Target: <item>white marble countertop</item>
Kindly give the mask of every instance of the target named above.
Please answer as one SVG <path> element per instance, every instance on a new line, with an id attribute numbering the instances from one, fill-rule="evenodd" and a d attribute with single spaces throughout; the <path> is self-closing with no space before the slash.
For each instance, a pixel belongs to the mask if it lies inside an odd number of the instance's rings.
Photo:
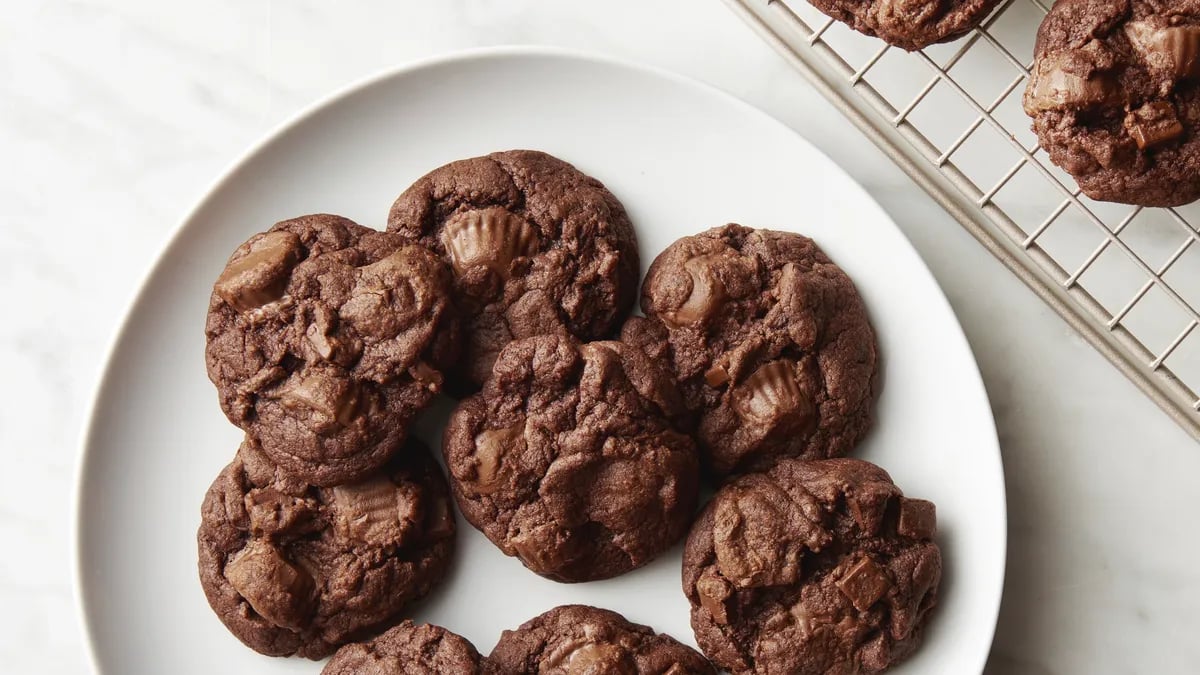
<path id="1" fill-rule="evenodd" d="M 80 431 L 105 351 L 136 288 L 179 221 L 219 173 L 257 139 L 298 110 L 351 81 L 406 61 L 466 47 L 511 43 L 554 44 L 601 52 L 677 70 L 724 88 L 782 119 L 841 163 L 883 204 L 916 245 L 950 297 L 980 362 L 998 421 L 1008 484 L 1010 535 L 1007 586 L 989 673 L 1186 673 L 1200 664 L 1200 566 L 1194 520 L 1199 504 L 1200 448 L 990 256 L 717 0 L 608 0 L 600 4 L 563 0 L 360 0 L 353 2 L 234 0 L 182 3 L 147 0 L 44 0 L 0 3 L 0 304 L 8 320 L 0 324 L 0 442 L 6 467 L 0 474 L 0 671 L 85 673 L 86 659 L 71 589 L 70 493 Z"/>

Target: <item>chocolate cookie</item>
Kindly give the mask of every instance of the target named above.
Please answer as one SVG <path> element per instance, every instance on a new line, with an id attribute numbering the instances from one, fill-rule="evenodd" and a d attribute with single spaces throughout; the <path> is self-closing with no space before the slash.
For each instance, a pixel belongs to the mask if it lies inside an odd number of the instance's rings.
<path id="1" fill-rule="evenodd" d="M 425 624 L 417 625 L 408 619 L 381 635 L 366 642 L 348 644 L 340 648 L 322 670 L 322 675 L 475 675 L 481 672 L 481 657 L 469 641 L 439 626 Z"/>
<path id="2" fill-rule="evenodd" d="M 497 354 L 511 340 L 565 329 L 584 341 L 610 337 L 629 310 L 635 297 L 639 271 L 636 237 L 623 206 L 601 183 L 555 157 L 536 151 L 514 150 L 450 163 L 419 179 L 396 200 L 389 213 L 388 230 L 416 240 L 441 254 L 453 267 L 456 296 L 468 326 L 465 357 L 458 371 L 465 377 L 464 388 L 474 389 L 486 379 Z"/>
<path id="3" fill-rule="evenodd" d="M 820 11 L 862 33 L 878 37 L 888 43 L 906 50 L 913 51 L 937 43 L 950 41 L 964 35 L 982 23 L 998 4 L 1000 0 L 809 0 Z"/>
<path id="4" fill-rule="evenodd" d="M 442 387 L 441 369 L 455 357 L 459 330 L 450 299 L 450 274 L 435 254 L 398 236 L 375 231 L 334 215 L 313 215 L 280 222 L 265 233 L 255 235 L 237 249 L 214 286 L 206 325 L 208 374 L 218 389 L 221 406 L 228 418 L 258 440 L 271 460 L 305 482 L 326 486 L 354 480 L 382 465 L 403 443 L 410 421 Z"/>
<path id="5" fill-rule="evenodd" d="M 697 436 L 707 468 L 716 476 L 762 468 L 781 457 L 821 458 L 844 455 L 864 436 L 872 421 L 876 367 L 876 341 L 864 307 L 851 279 L 808 238 L 794 233 L 757 230 L 731 224 L 673 242 L 651 265 L 642 289 L 642 308 L 650 319 L 631 319 L 623 329 L 623 338 L 659 360 L 672 364 L 689 407 L 700 412 Z"/>
<path id="6" fill-rule="evenodd" d="M 631 623 L 618 613 L 584 605 L 569 605 L 555 608 L 527 622 L 515 631 L 505 631 L 487 659 L 494 675 L 715 675 L 715 670 L 703 656 L 667 635 L 657 634 L 650 627 Z"/>
<path id="7" fill-rule="evenodd" d="M 361 482 L 330 488 L 313 487 L 282 473 L 248 437 L 235 457 L 212 484 L 204 500 L 198 538 L 200 579 L 209 603 L 227 628 L 246 645 L 269 656 L 297 654 L 314 659 L 324 658 L 342 644 L 362 638 L 392 620 L 410 602 L 425 595 L 442 578 L 454 548 L 455 525 L 445 480 L 426 448 L 412 439 L 379 473 Z"/>
<path id="8" fill-rule="evenodd" d="M 464 516 L 508 555 L 518 557 L 530 570 L 557 581 L 572 582 L 609 578 L 645 564 L 675 543 L 684 533 L 696 506 L 699 464 L 691 438 L 675 430 L 671 422 L 683 409 L 671 377 L 638 351 L 615 342 L 578 343 L 566 335 L 546 335 L 514 341 L 503 349 L 482 392 L 463 401 L 453 413 L 444 436 L 444 451 L 453 490 Z"/>
<path id="9" fill-rule="evenodd" d="M 1110 0 L 1061 0 L 1054 5 L 1038 30 L 1033 71 L 1024 98 L 1024 110 L 1034 119 L 1033 128 L 1052 161 L 1074 176 L 1085 194 L 1095 199 L 1148 206 L 1178 206 L 1200 198 L 1200 73 L 1200 4 L 1189 2 Z"/>
<path id="10" fill-rule="evenodd" d="M 930 501 L 905 498 L 883 469 L 858 459 L 783 460 L 767 472 L 740 476 L 721 489 L 703 511 L 689 535 L 684 553 L 683 586 L 692 606 L 692 623 L 698 644 L 713 662 L 737 675 L 753 673 L 798 673 L 808 675 L 878 672 L 905 658 L 919 646 L 923 629 L 936 602 L 942 567 L 940 550 L 932 540 L 936 527 L 935 507 Z"/>

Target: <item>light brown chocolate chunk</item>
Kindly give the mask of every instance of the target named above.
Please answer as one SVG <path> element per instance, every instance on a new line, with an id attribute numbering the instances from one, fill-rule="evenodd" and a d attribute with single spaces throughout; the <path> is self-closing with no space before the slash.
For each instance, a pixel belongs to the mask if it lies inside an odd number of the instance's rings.
<path id="1" fill-rule="evenodd" d="M 473 209 L 457 214 L 446 222 L 441 234 L 442 241 L 456 274 L 463 275 L 475 267 L 486 267 L 506 281 L 510 277 L 510 269 L 513 261 L 519 258 L 533 256 L 539 249 L 539 240 L 537 230 L 522 217 L 502 207 L 489 207 L 482 209 Z"/>
<path id="2" fill-rule="evenodd" d="M 299 239 L 294 233 L 283 231 L 266 232 L 249 243 L 249 249 L 246 254 L 229 262 L 214 286 L 214 291 L 231 306 L 242 312 L 246 312 L 279 299 L 283 295 L 291 269 L 300 260 L 301 244 Z"/>
<path id="3" fill-rule="evenodd" d="M 891 582 L 886 573 L 870 557 L 864 557 L 848 571 L 837 583 L 838 587 L 850 600 L 854 607 L 860 611 L 866 611 L 885 594 L 891 586 Z"/>
<path id="4" fill-rule="evenodd" d="M 900 504 L 900 513 L 896 531 L 902 536 L 916 539 L 927 540 L 932 539 L 936 532 L 936 509 L 934 504 L 930 501 L 919 499 L 902 498 Z"/>
<path id="5" fill-rule="evenodd" d="M 719 387 L 731 381 L 731 377 L 727 369 L 721 364 L 717 364 L 705 372 L 704 380 L 707 385 L 711 387 Z"/>
<path id="6" fill-rule="evenodd" d="M 707 570 L 697 581 L 695 585 L 696 592 L 704 609 L 708 612 L 715 622 L 723 625 L 729 623 L 728 610 L 728 601 L 733 592 L 732 586 L 713 570 Z"/>
<path id="7" fill-rule="evenodd" d="M 1034 115 L 1041 111 L 1072 107 L 1081 108 L 1098 105 L 1114 100 L 1119 94 L 1119 88 L 1109 72 L 1097 71 L 1089 73 L 1077 72 L 1083 68 L 1075 63 L 1079 60 L 1071 52 L 1061 52 L 1043 57 L 1037 61 L 1031 76 L 1032 80 L 1025 95 L 1024 104 L 1027 114 Z"/>
<path id="8" fill-rule="evenodd" d="M 232 558 L 225 567 L 225 575 L 229 582 L 257 613 L 278 627 L 294 628 L 300 626 L 307 618 L 312 606 L 314 585 L 311 577 L 301 568 L 288 562 L 275 546 L 264 540 L 252 539 L 243 550 Z"/>
<path id="9" fill-rule="evenodd" d="M 541 662 L 538 669 L 539 675 L 637 675 L 636 667 L 627 653 L 617 645 L 601 642 L 592 642 L 584 638 L 562 645 Z"/>
<path id="10" fill-rule="evenodd" d="M 1140 149 L 1145 150 L 1156 148 L 1175 140 L 1183 135 L 1184 129 L 1176 113 L 1174 106 L 1168 101 L 1154 101 L 1146 104 L 1139 108 L 1128 113 L 1124 121 L 1125 127 Z"/>
<path id="11" fill-rule="evenodd" d="M 728 293 L 722 281 L 716 274 L 713 264 L 721 259 L 719 255 L 702 255 L 687 260 L 683 265 L 691 280 L 691 291 L 684 303 L 677 309 L 671 312 L 664 312 L 662 316 L 667 321 L 676 326 L 684 326 L 702 323 L 719 310 L 721 305 L 728 297 Z"/>
<path id="12" fill-rule="evenodd" d="M 421 509 L 422 497 L 419 490 L 411 485 L 397 486 L 386 477 L 381 476 L 359 483 L 337 486 L 331 489 L 335 516 L 334 523 L 339 535 L 348 541 L 372 547 L 385 548 L 408 545 L 419 532 L 424 514 Z"/>
<path id="13" fill-rule="evenodd" d="M 1136 50 L 1151 67 L 1173 73 L 1178 79 L 1194 78 L 1200 75 L 1200 26 L 1167 26 L 1163 17 L 1154 17 L 1154 20 L 1132 21 L 1125 25 L 1125 33 Z"/>
<path id="14" fill-rule="evenodd" d="M 477 460 L 476 479 L 471 485 L 479 494 L 490 494 L 501 488 L 508 479 L 505 459 L 506 455 L 515 455 L 524 451 L 524 424 L 518 424 L 506 428 L 485 430 L 475 437 L 475 456 Z"/>
<path id="15" fill-rule="evenodd" d="M 813 418 L 813 408 L 809 400 L 800 389 L 795 370 L 795 362 L 782 358 L 759 367 L 745 382 L 736 387 L 733 393 L 734 408 L 746 423 L 769 429 L 782 427 L 788 429 L 801 429 L 809 425 Z"/>
<path id="16" fill-rule="evenodd" d="M 331 371 L 327 373 L 315 372 L 301 379 L 285 390 L 282 395 L 283 404 L 294 411 L 310 410 L 309 426 L 315 429 L 322 429 L 334 424 L 342 426 L 348 426 L 358 413 L 359 396 L 355 386 L 348 378 L 338 376 Z"/>

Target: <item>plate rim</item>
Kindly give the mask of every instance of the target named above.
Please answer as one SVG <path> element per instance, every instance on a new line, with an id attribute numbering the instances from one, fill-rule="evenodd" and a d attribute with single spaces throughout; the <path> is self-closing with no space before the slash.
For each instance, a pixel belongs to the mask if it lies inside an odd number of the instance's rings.
<path id="1" fill-rule="evenodd" d="M 126 300 L 121 319 L 102 352 L 77 445 L 70 506 L 69 551 L 72 567 L 72 594 L 77 626 L 81 632 L 86 661 L 92 672 L 101 673 L 84 589 L 83 528 L 84 489 L 92 453 L 90 449 L 99 424 L 99 402 L 113 376 L 111 364 L 125 338 L 135 311 L 144 300 L 151 280 L 157 275 L 168 252 L 177 245 L 185 229 L 216 193 L 223 189 L 230 179 L 263 150 L 293 129 L 317 114 L 361 92 L 422 70 L 473 61 L 520 57 L 536 57 L 603 65 L 663 78 L 720 99 L 786 131 L 841 172 L 888 221 L 917 260 L 953 321 L 954 331 L 946 337 L 960 342 L 971 358 L 970 371 L 985 405 L 998 470 L 1001 530 L 999 534 L 999 571 L 991 609 L 987 645 L 976 670 L 982 673 L 994 642 L 1007 573 L 1008 531 L 1007 482 L 994 414 L 977 357 L 944 290 L 905 232 L 860 181 L 798 131 L 762 109 L 711 83 L 658 66 L 587 50 L 551 46 L 514 44 L 471 48 L 442 52 L 381 69 L 333 90 L 291 114 L 237 154 L 204 189 L 174 226 Z"/>

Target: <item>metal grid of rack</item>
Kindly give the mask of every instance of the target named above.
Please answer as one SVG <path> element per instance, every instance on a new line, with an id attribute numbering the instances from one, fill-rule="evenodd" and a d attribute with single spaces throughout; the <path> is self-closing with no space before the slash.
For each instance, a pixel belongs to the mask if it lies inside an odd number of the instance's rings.
<path id="1" fill-rule="evenodd" d="M 818 12 L 803 0 L 725 0 L 988 249 L 1191 434 L 1200 440 L 1200 235 L 1200 203 L 1177 209 L 1149 209 L 1094 201 L 1082 194 L 1072 178 L 1053 165 L 1039 146 L 1020 104 L 1032 59 L 1034 36 L 1050 0 L 1006 0 L 980 27 L 957 41 L 909 53 L 860 34 Z"/>

